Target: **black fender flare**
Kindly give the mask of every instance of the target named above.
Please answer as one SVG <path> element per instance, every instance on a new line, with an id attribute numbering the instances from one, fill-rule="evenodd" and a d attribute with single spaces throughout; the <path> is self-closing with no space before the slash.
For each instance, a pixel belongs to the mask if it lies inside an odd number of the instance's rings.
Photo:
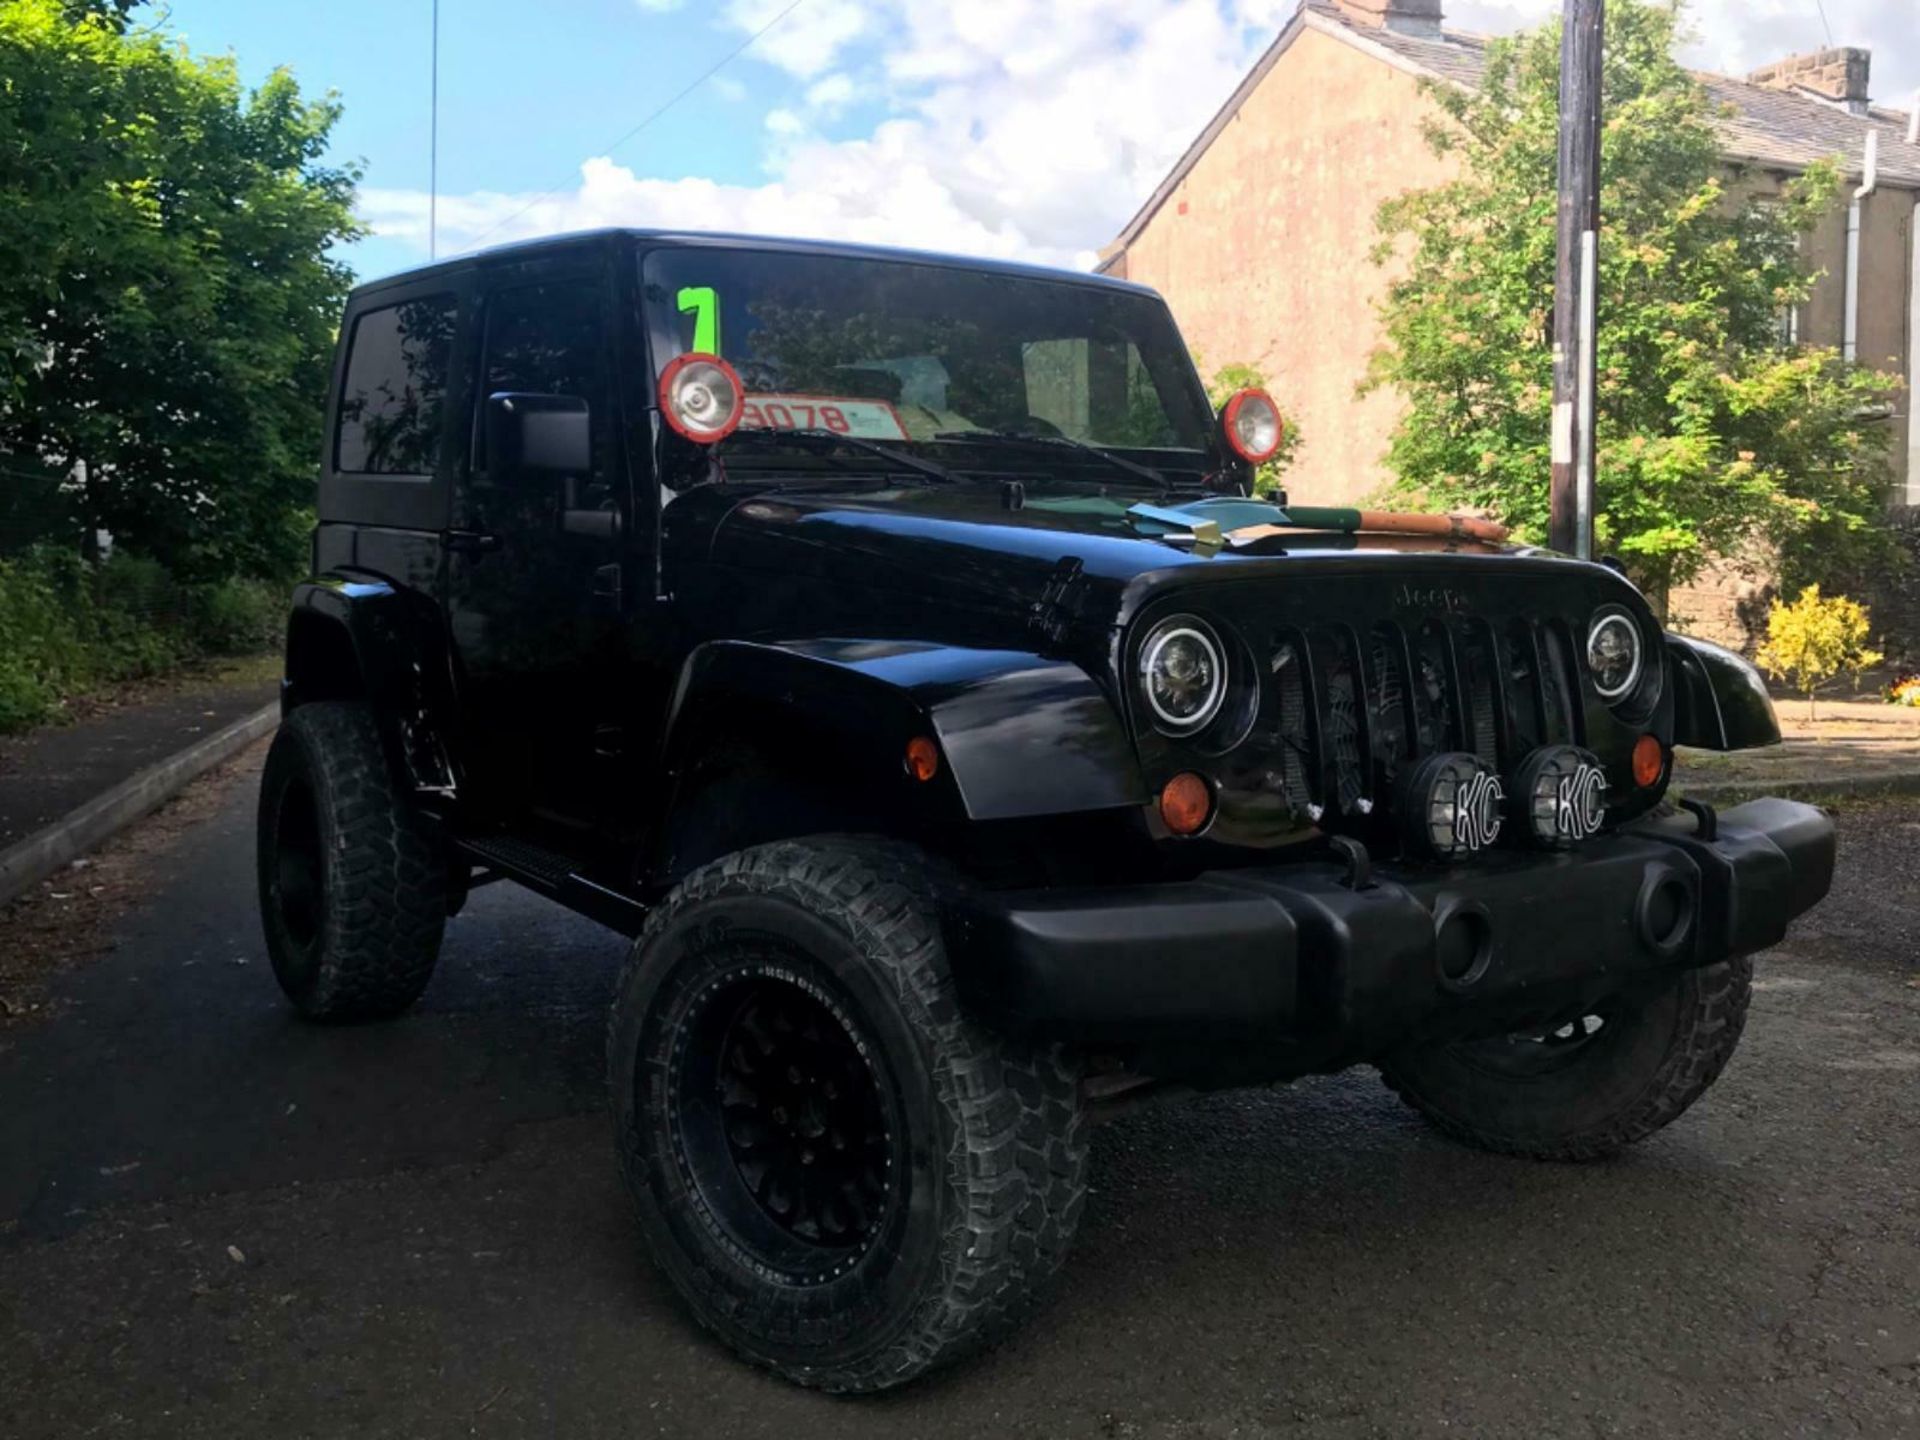
<path id="1" fill-rule="evenodd" d="M 845 780 L 910 796 L 914 811 L 926 818 L 973 821 L 1024 819 L 1143 804 L 1147 797 L 1137 758 L 1123 721 L 1096 682 L 1078 664 L 1023 651 L 981 649 L 898 640 L 818 639 L 786 642 L 714 641 L 696 647 L 681 667 L 663 737 L 659 773 L 666 779 L 667 813 L 700 749 L 703 733 L 715 716 L 750 716 L 754 726 L 798 725 L 828 745 L 821 762 L 850 766 Z M 936 740 L 942 764 L 933 782 L 921 786 L 906 777 L 906 742 L 923 734 Z"/>
<path id="2" fill-rule="evenodd" d="M 331 574 L 297 585 L 292 600 L 281 703 L 283 716 L 316 699 L 364 699 L 371 706 L 396 782 L 415 795 L 454 798 L 460 782 L 450 648 L 438 607 L 427 597 L 377 577 Z"/>
<path id="3" fill-rule="evenodd" d="M 1669 633 L 1665 638 L 1674 691 L 1675 744 L 1718 751 L 1758 748 L 1780 743 L 1782 737 L 1773 704 L 1758 669 L 1739 654 L 1697 638 Z"/>

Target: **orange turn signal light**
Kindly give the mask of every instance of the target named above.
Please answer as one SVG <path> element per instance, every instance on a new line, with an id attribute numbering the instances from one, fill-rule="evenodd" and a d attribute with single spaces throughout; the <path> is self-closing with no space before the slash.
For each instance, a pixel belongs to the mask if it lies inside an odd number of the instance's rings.
<path id="1" fill-rule="evenodd" d="M 1632 752 L 1632 771 L 1635 784 L 1641 789 L 1650 788 L 1657 784 L 1665 769 L 1666 761 L 1665 750 L 1658 738 L 1651 734 L 1643 734 L 1636 742 Z"/>
<path id="2" fill-rule="evenodd" d="M 1159 798 L 1159 806 L 1162 820 L 1174 835 L 1190 836 L 1203 829 L 1212 814 L 1213 792 L 1205 778 L 1193 772 L 1184 772 L 1175 776 L 1164 786 Z"/>
<path id="3" fill-rule="evenodd" d="M 904 758 L 905 769 L 910 777 L 919 782 L 930 782 L 939 772 L 939 753 L 937 745 L 930 737 L 916 736 L 907 743 Z"/>

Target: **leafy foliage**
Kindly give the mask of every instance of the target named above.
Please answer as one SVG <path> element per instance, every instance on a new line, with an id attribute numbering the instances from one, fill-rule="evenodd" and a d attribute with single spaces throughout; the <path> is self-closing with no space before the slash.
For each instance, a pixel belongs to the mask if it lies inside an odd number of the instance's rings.
<path id="1" fill-rule="evenodd" d="M 1281 477 L 1293 463 L 1303 442 L 1303 438 L 1297 422 L 1282 409 L 1282 442 L 1274 457 L 1256 469 L 1254 488 L 1256 494 L 1267 495 L 1282 490 Z M 1257 367 L 1242 363 L 1228 363 L 1217 368 L 1206 382 L 1209 401 L 1217 412 L 1235 392 L 1251 387 L 1271 391 L 1263 374 Z"/>
<path id="2" fill-rule="evenodd" d="M 330 251 L 358 233 L 350 211 L 356 171 L 322 160 L 339 108 L 333 98 L 308 102 L 285 70 L 244 94 L 232 57 L 197 58 L 158 28 L 128 25 L 131 0 L 0 0 L 0 249 L 8 270 L 0 295 L 0 452 L 85 477 L 74 499 L 84 529 L 109 529 L 123 548 L 158 556 L 189 579 L 284 572 L 298 563 L 319 446 L 320 417 L 334 330 L 351 276 Z"/>
<path id="3" fill-rule="evenodd" d="M 1784 680 L 1807 697 L 1811 719 L 1816 693 L 1841 676 L 1857 677 L 1884 658 L 1868 647 L 1871 620 L 1865 607 L 1844 596 L 1822 597 L 1819 585 L 1811 585 L 1791 605 L 1775 600 L 1770 609 L 1767 639 L 1757 655 L 1762 666 L 1776 678 Z"/>
<path id="4" fill-rule="evenodd" d="M 198 657 L 260 654 L 275 643 L 284 622 L 285 596 L 273 581 L 233 579 L 184 587 L 153 559 L 119 552 L 96 565 L 69 549 L 43 547 L 0 561 L 0 735 L 37 724 L 56 713 L 62 701 L 103 685 L 156 674 Z"/>
<path id="5" fill-rule="evenodd" d="M 1756 539 L 1780 547 L 1788 577 L 1816 577 L 1884 542 L 1874 519 L 1887 478 L 1888 428 L 1865 417 L 1884 412 L 1899 382 L 1822 350 L 1786 347 L 1779 317 L 1807 297 L 1812 281 L 1798 260 L 1797 241 L 1832 204 L 1838 181 L 1832 167 L 1816 167 L 1778 196 L 1763 196 L 1721 161 L 1707 92 L 1673 59 L 1676 13 L 1649 0 L 1619 0 L 1607 7 L 1602 232 L 1598 304 L 1597 543 L 1620 554 L 1657 604 L 1716 555 L 1735 555 Z M 1429 86 L 1441 117 L 1427 129 L 1430 147 L 1459 165 L 1455 181 L 1390 201 L 1380 212 L 1379 262 L 1408 257 L 1382 308 L 1388 342 L 1376 356 L 1366 386 L 1396 386 L 1411 402 L 1388 454 L 1401 493 L 1490 512 L 1529 539 L 1545 539 L 1549 510 L 1559 51 L 1559 23 L 1490 46 L 1484 85 L 1476 92 Z"/>

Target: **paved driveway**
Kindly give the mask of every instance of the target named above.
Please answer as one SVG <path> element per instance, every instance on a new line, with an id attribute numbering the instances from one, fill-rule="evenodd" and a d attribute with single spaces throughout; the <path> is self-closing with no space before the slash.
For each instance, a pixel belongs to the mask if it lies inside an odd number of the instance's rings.
<path id="1" fill-rule="evenodd" d="M 1366 1073 L 1133 1113 L 1099 1132 L 1093 1198 L 1056 1303 L 1001 1353 L 891 1398 L 834 1402 L 746 1371 L 699 1335 L 640 1257 L 610 1152 L 599 1087 L 602 1014 L 622 946 L 601 931 L 502 887 L 483 891 L 451 931 L 442 969 L 418 1011 L 394 1024 L 321 1032 L 291 1019 L 268 975 L 251 907 L 251 773 L 239 773 L 180 834 L 140 859 L 142 898 L 115 921 L 120 945 L 56 981 L 53 1018 L 0 1029 L 0 1436 L 415 1436 L 1120 1437 L 1920 1434 L 1920 897 L 1920 807 L 1871 811 L 1846 822 L 1846 891 L 1764 967 L 1746 1044 L 1719 1088 L 1675 1127 L 1621 1161 L 1578 1169 L 1473 1155 L 1431 1135 Z"/>

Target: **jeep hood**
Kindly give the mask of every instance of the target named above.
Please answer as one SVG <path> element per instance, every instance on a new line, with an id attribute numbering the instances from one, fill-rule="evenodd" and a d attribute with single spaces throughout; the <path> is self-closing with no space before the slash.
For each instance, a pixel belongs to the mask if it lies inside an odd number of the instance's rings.
<path id="1" fill-rule="evenodd" d="M 1196 545 L 1175 527 L 1180 516 L 1198 511 L 1224 528 L 1255 524 L 1282 513 L 1266 502 L 1209 500 L 1197 506 L 1160 506 L 1143 493 L 1033 495 L 1012 503 L 998 485 L 964 483 L 950 487 L 920 487 L 846 493 L 775 491 L 742 496 L 698 491 L 675 502 L 666 512 L 669 549 L 721 567 L 912 593 L 1025 607 L 1063 561 L 1076 559 L 1084 576 L 1121 590 L 1144 574 L 1209 570 L 1323 557 L 1390 559 L 1394 556 L 1448 554 L 1494 557 L 1529 552 L 1470 541 L 1433 542 L 1420 537 L 1357 535 L 1299 530 L 1254 548 Z"/>

